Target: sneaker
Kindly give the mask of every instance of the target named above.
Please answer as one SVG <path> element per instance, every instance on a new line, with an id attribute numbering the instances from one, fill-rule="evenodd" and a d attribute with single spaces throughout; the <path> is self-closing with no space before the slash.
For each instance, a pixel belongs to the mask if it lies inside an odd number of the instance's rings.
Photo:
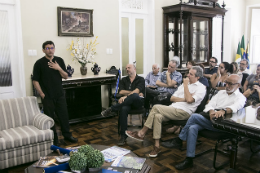
<path id="1" fill-rule="evenodd" d="M 64 137 L 64 139 L 72 143 L 77 143 L 78 141 L 78 139 L 73 137 L 74 136 L 69 136 L 71 137 Z"/>
<path id="2" fill-rule="evenodd" d="M 120 146 L 125 144 L 127 137 L 126 135 L 121 135 L 121 138 L 119 140 L 117 144 Z"/>
<path id="3" fill-rule="evenodd" d="M 149 157 L 157 157 L 158 153 L 160 152 L 160 148 L 159 148 L 155 146 L 154 147 L 154 148 L 149 155 Z"/>
<path id="4" fill-rule="evenodd" d="M 107 117 L 112 111 L 112 109 L 110 108 L 107 109 L 101 112 L 102 117 Z"/>
<path id="5" fill-rule="evenodd" d="M 175 138 L 169 141 L 163 142 L 162 141 L 161 145 L 167 148 L 181 148 L 182 146 L 182 140 L 178 137 Z"/>

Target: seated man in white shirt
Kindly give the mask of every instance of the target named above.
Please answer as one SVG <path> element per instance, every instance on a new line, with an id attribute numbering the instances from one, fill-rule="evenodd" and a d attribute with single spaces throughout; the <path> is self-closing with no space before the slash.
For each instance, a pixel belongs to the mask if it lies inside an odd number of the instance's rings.
<path id="1" fill-rule="evenodd" d="M 186 159 L 182 162 L 174 166 L 177 170 L 182 170 L 193 166 L 193 159 L 195 156 L 196 143 L 198 134 L 199 131 L 205 129 L 215 131 L 220 131 L 216 129 L 212 126 L 211 118 L 216 118 L 224 116 L 225 114 L 234 113 L 240 109 L 244 107 L 246 100 L 245 96 L 239 91 L 240 81 L 241 83 L 241 78 L 236 74 L 232 74 L 225 80 L 226 86 L 226 90 L 220 90 L 210 101 L 206 106 L 202 113 L 198 114 L 195 113 L 191 115 L 178 137 L 168 142 L 162 142 L 162 146 L 170 148 L 180 148 L 182 145 L 182 141 L 187 141 L 187 146 Z"/>
<path id="2" fill-rule="evenodd" d="M 246 73 L 250 75 L 251 73 L 251 72 L 248 68 L 247 70 L 248 65 L 248 61 L 246 59 L 242 59 L 240 62 L 239 67 L 239 69 L 240 67 L 239 72 Z"/>
<path id="3" fill-rule="evenodd" d="M 143 141 L 145 135 L 148 130 L 153 128 L 153 138 L 155 139 L 155 143 L 154 150 L 148 155 L 151 157 L 156 157 L 160 151 L 159 146 L 160 146 L 159 142 L 161 137 L 161 130 L 162 122 L 172 120 L 187 120 L 190 116 L 197 108 L 203 99 L 206 93 L 206 87 L 197 80 L 203 76 L 203 72 L 202 68 L 197 66 L 193 66 L 190 70 L 187 78 L 184 79 L 182 84 L 178 89 L 172 96 L 170 100 L 173 102 L 170 106 L 160 105 L 154 105 L 143 127 L 140 131 L 136 132 L 126 131 L 126 135 L 136 140 Z"/>

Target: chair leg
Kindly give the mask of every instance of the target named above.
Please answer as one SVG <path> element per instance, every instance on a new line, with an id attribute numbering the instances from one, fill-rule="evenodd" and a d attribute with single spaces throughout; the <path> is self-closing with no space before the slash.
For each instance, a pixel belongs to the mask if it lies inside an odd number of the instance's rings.
<path id="1" fill-rule="evenodd" d="M 119 110 L 118 113 L 118 135 L 120 135 L 120 119 Z"/>
<path id="2" fill-rule="evenodd" d="M 220 150 L 218 150 L 218 146 L 219 142 L 218 140 L 215 145 L 215 148 L 212 148 L 202 152 L 195 155 L 195 157 L 199 157 L 199 156 L 203 155 L 212 151 L 214 151 L 213 166 L 215 170 L 217 170 L 221 169 L 226 165 L 231 162 L 229 161 L 227 161 L 222 164 L 218 166 L 216 166 L 216 161 L 217 153 L 220 153 L 227 156 L 229 155 L 228 153 Z M 202 143 L 197 144 L 199 145 Z"/>
<path id="3" fill-rule="evenodd" d="M 225 155 L 230 155 L 228 153 L 218 150 L 218 145 L 219 141 L 217 141 L 215 145 L 215 149 L 213 162 L 213 166 L 215 170 L 217 170 L 221 169 L 229 163 L 229 161 L 227 161 L 222 164 L 218 166 L 216 166 L 216 161 L 217 153 L 219 152 Z"/>
<path id="4" fill-rule="evenodd" d="M 142 114 L 137 115 L 139 116 L 140 123 L 142 124 Z M 142 125 L 141 124 L 141 126 L 142 126 Z"/>
<path id="5" fill-rule="evenodd" d="M 145 112 L 142 116 L 141 125 L 142 129 L 144 126 L 144 122 L 145 114 L 146 114 Z"/>
<path id="6" fill-rule="evenodd" d="M 231 140 L 232 144 L 232 146 L 230 156 L 230 168 L 231 168 L 235 169 L 237 157 L 237 153 L 238 143 L 238 139 L 236 138 Z"/>

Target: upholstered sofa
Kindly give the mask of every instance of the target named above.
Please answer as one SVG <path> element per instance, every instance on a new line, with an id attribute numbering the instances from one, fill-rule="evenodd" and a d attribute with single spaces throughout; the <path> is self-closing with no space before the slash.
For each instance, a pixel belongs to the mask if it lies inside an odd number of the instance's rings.
<path id="1" fill-rule="evenodd" d="M 40 156 L 45 156 L 51 152 L 50 147 L 53 143 L 53 132 L 50 128 L 54 125 L 53 119 L 44 114 L 40 112 L 37 101 L 37 97 L 25 97 L 21 98 L 16 98 L 12 99 L 0 100 L 0 170 L 33 161 L 38 160 Z"/>

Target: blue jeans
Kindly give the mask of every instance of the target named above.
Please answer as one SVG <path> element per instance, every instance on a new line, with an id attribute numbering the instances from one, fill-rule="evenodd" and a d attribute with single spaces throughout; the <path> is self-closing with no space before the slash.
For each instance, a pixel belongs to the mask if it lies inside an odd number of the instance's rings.
<path id="1" fill-rule="evenodd" d="M 128 113 L 129 113 L 131 109 L 138 109 L 142 107 L 143 106 L 143 102 L 142 97 L 141 99 L 137 93 L 133 93 L 125 99 L 123 103 L 119 104 L 118 102 L 116 105 L 111 106 L 112 111 L 120 111 L 120 133 L 121 135 L 125 135 L 125 131 L 127 130 L 127 121 Z"/>
<path id="2" fill-rule="evenodd" d="M 179 135 L 179 138 L 184 141 L 187 141 L 187 149 L 186 156 L 189 157 L 195 157 L 195 151 L 197 139 L 198 133 L 201 130 L 205 129 L 213 131 L 219 131 L 212 126 L 212 122 L 203 116 L 199 114 L 195 113 L 193 113 L 189 119 Z"/>

